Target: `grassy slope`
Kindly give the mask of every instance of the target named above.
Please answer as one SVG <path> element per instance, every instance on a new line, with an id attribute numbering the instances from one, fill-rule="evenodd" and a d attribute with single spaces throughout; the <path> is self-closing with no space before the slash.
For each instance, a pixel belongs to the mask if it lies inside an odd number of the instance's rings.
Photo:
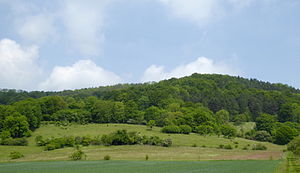
<path id="1" fill-rule="evenodd" d="M 150 173 L 161 173 L 159 172 L 168 173 L 190 173 L 195 172 L 218 173 L 272 173 L 279 161 L 214 161 L 192 162 L 165 162 L 143 161 L 89 161 L 91 162 L 84 161 L 78 162 L 71 161 L 67 162 L 35 162 L 19 163 L 9 164 L 5 163 L 0 164 L 0 172 L 13 173 L 38 173 L 42 172 L 53 173 L 58 173 L 62 172 L 67 173 L 80 173 L 85 172 L 94 173 L 98 172 L 105 173 L 120 173 L 118 172 L 127 173 L 137 172 Z"/>
<path id="2" fill-rule="evenodd" d="M 111 147 L 97 146 L 92 146 L 84 147 L 83 150 L 87 155 L 87 160 L 98 160 L 102 159 L 104 155 L 109 154 L 114 160 L 145 160 L 145 155 L 149 155 L 150 160 L 209 160 L 256 159 L 278 159 L 281 157 L 282 151 L 285 147 L 267 143 L 263 143 L 268 147 L 267 151 L 242 150 L 243 146 L 259 143 L 254 141 L 238 138 L 232 140 L 228 139 L 220 138 L 216 136 L 209 136 L 205 137 L 194 134 L 187 135 L 179 134 L 164 134 L 160 132 L 160 128 L 154 127 L 152 131 L 147 130 L 146 126 L 122 124 L 90 124 L 86 125 L 74 125 L 66 127 L 59 127 L 52 125 L 45 125 L 35 131 L 29 139 L 29 146 L 23 147 L 0 146 L 0 162 L 10 161 L 8 156 L 11 151 L 19 151 L 25 155 L 25 157 L 17 160 L 18 161 L 60 160 L 69 160 L 68 156 L 75 150 L 72 148 L 65 148 L 52 151 L 43 151 L 43 148 L 35 146 L 34 139 L 37 135 L 41 135 L 45 137 L 55 137 L 72 135 L 75 136 L 82 136 L 87 135 L 94 136 L 106 134 L 110 133 L 118 129 L 126 129 L 129 131 L 136 131 L 149 136 L 154 135 L 159 136 L 162 138 L 171 138 L 173 141 L 173 146 L 169 148 L 166 148 L 154 146 L 143 146 L 139 145 L 131 146 L 115 146 Z M 230 144 L 235 147 L 234 142 L 238 142 L 238 148 L 231 150 L 215 149 L 220 144 Z M 195 144 L 199 147 L 190 147 Z M 207 147 L 202 147 L 204 145 Z"/>

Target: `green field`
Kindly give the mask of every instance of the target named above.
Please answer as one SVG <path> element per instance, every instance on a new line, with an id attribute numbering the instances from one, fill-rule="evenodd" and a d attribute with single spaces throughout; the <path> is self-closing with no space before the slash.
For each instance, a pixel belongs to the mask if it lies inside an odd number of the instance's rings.
<path id="1" fill-rule="evenodd" d="M 281 146 L 269 143 L 262 143 L 269 148 L 265 151 L 242 150 L 243 147 L 249 144 L 250 146 L 259 142 L 244 139 L 240 138 L 230 139 L 214 136 L 206 136 L 206 137 L 195 134 L 183 135 L 185 134 L 164 134 L 160 132 L 160 128 L 156 127 L 152 130 L 147 130 L 146 126 L 139 125 L 117 124 L 90 124 L 86 125 L 73 125 L 65 127 L 61 127 L 53 125 L 44 125 L 35 131 L 29 139 L 29 146 L 0 146 L 0 162 L 7 162 L 12 161 L 9 156 L 11 151 L 17 151 L 22 153 L 25 157 L 19 159 L 13 160 L 14 161 L 55 161 L 70 160 L 69 156 L 74 152 L 74 148 L 64 148 L 51 151 L 44 151 L 43 147 L 39 147 L 35 145 L 34 139 L 37 135 L 41 135 L 45 137 L 57 137 L 73 135 L 74 136 L 78 135 L 79 136 L 90 135 L 91 137 L 110 133 L 118 129 L 126 129 L 129 131 L 136 131 L 149 136 L 154 135 L 164 138 L 171 138 L 173 141 L 173 146 L 168 148 L 164 147 L 143 145 L 123 146 L 112 146 L 108 147 L 104 146 L 93 146 L 83 147 L 82 149 L 87 156 L 86 160 L 102 160 L 105 155 L 110 155 L 113 160 L 130 160 L 134 161 L 139 160 L 145 160 L 145 156 L 148 155 L 150 161 L 188 161 L 211 160 L 271 160 L 269 159 L 277 160 L 281 158 L 285 146 Z M 231 150 L 221 149 L 216 148 L 221 144 L 229 144 L 235 147 Z M 192 147 L 195 143 L 198 147 Z"/>
<path id="2" fill-rule="evenodd" d="M 76 161 L 64 161 L 62 162 L 33 162 L 11 163 L 4 163 L 0 164 L 0 172 L 3 173 L 60 173 L 94 173 L 98 172 L 105 173 L 141 173 L 139 172 L 148 173 L 199 173 L 266 173 L 272 173 L 278 164 L 279 161 L 218 161 L 184 162 L 146 161 Z"/>

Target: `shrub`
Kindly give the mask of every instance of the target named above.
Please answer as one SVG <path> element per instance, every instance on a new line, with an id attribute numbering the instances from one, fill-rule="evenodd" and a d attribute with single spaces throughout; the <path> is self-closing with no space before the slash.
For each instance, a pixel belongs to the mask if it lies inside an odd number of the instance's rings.
<path id="1" fill-rule="evenodd" d="M 292 151 L 294 154 L 299 155 L 300 155 L 300 136 L 299 136 L 295 138 L 287 145 L 287 149 L 288 151 Z"/>
<path id="2" fill-rule="evenodd" d="M 235 128 L 228 125 L 223 125 L 221 128 L 221 132 L 223 136 L 227 138 L 231 138 L 236 137 L 237 133 L 237 130 Z"/>
<path id="3" fill-rule="evenodd" d="M 45 141 L 43 141 L 43 137 L 40 135 L 39 135 L 35 137 L 35 141 L 37 146 L 44 146 L 45 145 Z"/>
<path id="4" fill-rule="evenodd" d="M 148 139 L 145 144 L 158 146 L 162 145 L 163 141 L 157 136 L 152 136 L 149 138 Z"/>
<path id="5" fill-rule="evenodd" d="M 224 149 L 232 149 L 232 147 L 229 143 L 228 145 L 226 145 L 225 144 Z"/>
<path id="6" fill-rule="evenodd" d="M 11 133 L 8 131 L 4 131 L 0 133 L 0 140 L 4 140 L 10 138 L 11 138 Z"/>
<path id="7" fill-rule="evenodd" d="M 147 154 L 145 157 L 146 162 L 147 161 L 149 160 L 149 156 Z"/>
<path id="8" fill-rule="evenodd" d="M 45 151 L 49 151 L 52 150 L 57 149 L 55 144 L 51 143 L 49 144 L 47 144 L 44 149 Z"/>
<path id="9" fill-rule="evenodd" d="M 9 157 L 12 159 L 18 159 L 24 157 L 24 155 L 19 152 L 14 151 L 10 153 Z"/>
<path id="10" fill-rule="evenodd" d="M 73 153 L 72 154 L 70 157 L 72 160 L 82 160 L 84 156 L 86 157 L 85 153 L 81 150 L 79 149 L 78 149 Z"/>
<path id="11" fill-rule="evenodd" d="M 186 134 L 187 134 L 191 133 L 192 129 L 189 125 L 180 125 L 179 127 L 181 131 L 181 133 Z"/>
<path id="12" fill-rule="evenodd" d="M 215 133 L 214 132 L 214 128 L 212 126 L 208 125 L 199 125 L 201 126 L 197 126 L 195 129 L 196 133 L 200 134 L 201 135 L 205 135 L 203 136 L 207 135 Z"/>
<path id="13" fill-rule="evenodd" d="M 11 138 L 9 138 L 1 140 L 0 144 L 2 145 L 15 146 L 26 146 L 28 145 L 28 141 L 24 138 L 13 138 L 15 139 Z"/>
<path id="14" fill-rule="evenodd" d="M 221 143 L 218 147 L 219 149 L 223 149 L 224 147 L 223 143 L 222 145 Z"/>
<path id="15" fill-rule="evenodd" d="M 82 137 L 81 145 L 85 146 L 89 146 L 90 145 L 92 140 L 89 136 L 84 136 L 86 137 Z"/>
<path id="16" fill-rule="evenodd" d="M 111 159 L 110 155 L 105 155 L 104 158 L 104 160 L 110 160 Z"/>
<path id="17" fill-rule="evenodd" d="M 168 138 L 169 139 L 165 139 L 162 143 L 162 146 L 165 147 L 170 147 L 172 144 L 172 139 Z"/>
<path id="18" fill-rule="evenodd" d="M 173 125 L 170 125 L 163 127 L 162 130 L 163 133 L 181 133 L 181 128 L 179 126 Z"/>
<path id="19" fill-rule="evenodd" d="M 267 147 L 265 145 L 261 144 L 256 144 L 252 146 L 252 150 L 267 150 Z"/>
<path id="20" fill-rule="evenodd" d="M 271 142 L 272 140 L 272 136 L 266 131 L 257 131 L 254 137 L 254 140 L 265 142 Z"/>
<path id="21" fill-rule="evenodd" d="M 248 150 L 248 146 L 245 146 L 241 149 L 244 150 Z"/>
<path id="22" fill-rule="evenodd" d="M 98 137 L 93 138 L 90 143 L 92 145 L 101 145 L 102 144 L 101 137 L 97 136 Z"/>
<path id="23" fill-rule="evenodd" d="M 197 147 L 197 144 L 193 144 L 192 147 Z"/>
<path id="24" fill-rule="evenodd" d="M 110 135 L 111 137 L 111 145 L 127 145 L 131 144 L 131 141 L 129 136 L 126 130 L 118 130 Z"/>

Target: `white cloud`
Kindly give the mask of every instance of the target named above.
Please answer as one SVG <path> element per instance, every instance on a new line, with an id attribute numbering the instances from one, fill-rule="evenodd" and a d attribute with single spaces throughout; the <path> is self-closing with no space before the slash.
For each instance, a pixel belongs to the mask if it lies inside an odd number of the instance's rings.
<path id="1" fill-rule="evenodd" d="M 201 25 L 208 23 L 211 20 L 222 15 L 222 9 L 219 5 L 218 0 L 158 0 L 162 3 L 167 7 L 173 16 L 180 18 L 185 19 L 198 24 Z"/>
<path id="2" fill-rule="evenodd" d="M 213 21 L 217 20 L 229 14 L 234 10 L 240 10 L 244 8 L 249 6 L 255 2 L 260 2 L 257 0 L 157 0 L 161 3 L 166 6 L 170 14 L 175 17 L 189 21 L 196 24 L 200 26 L 204 26 L 208 24 Z M 275 1 L 273 0 L 259 0 L 262 1 Z"/>
<path id="3" fill-rule="evenodd" d="M 53 70 L 50 76 L 47 80 L 40 84 L 40 90 L 56 90 L 75 89 L 91 87 L 96 87 L 106 85 L 111 85 L 116 84 L 122 82 L 119 76 L 98 66 L 93 62 L 89 60 L 81 60 L 70 66 L 66 66 L 64 67 L 60 66 L 56 66 Z"/>
<path id="4" fill-rule="evenodd" d="M 68 34 L 74 45 L 83 55 L 89 56 L 94 55 L 98 55 L 101 51 L 101 47 L 103 43 L 104 39 L 103 26 L 104 28 L 104 8 L 108 4 L 109 0 L 96 1 L 98 0 L 90 0 L 86 1 L 78 0 L 66 0 L 63 8 L 62 17 L 65 25 L 68 31 Z"/>
<path id="5" fill-rule="evenodd" d="M 57 37 L 56 27 L 54 25 L 54 21 L 53 17 L 49 14 L 40 14 L 32 16 L 27 16 L 23 18 L 18 20 L 17 29 L 18 32 L 22 38 L 28 41 L 36 43 L 42 43 L 49 39 L 53 39 L 53 38 Z"/>
<path id="6" fill-rule="evenodd" d="M 152 65 L 145 71 L 143 76 L 141 80 L 144 82 L 159 81 L 165 79 L 169 79 L 173 77 L 177 78 L 186 76 L 190 75 L 194 73 L 211 74 L 223 74 L 236 75 L 239 73 L 238 70 L 233 68 L 226 64 L 222 63 L 216 63 L 212 60 L 204 57 L 199 57 L 197 60 L 188 64 L 182 65 L 177 67 L 169 72 L 165 72 L 164 66 L 160 66 Z"/>
<path id="7" fill-rule="evenodd" d="M 0 88 L 6 88 L 27 89 L 31 89 L 36 83 L 41 74 L 41 70 L 38 65 L 37 60 L 38 62 L 38 49 L 36 46 L 26 47 L 22 47 L 14 41 L 9 39 L 4 39 L 0 41 L 0 71 L 1 69 L 0 78 Z"/>

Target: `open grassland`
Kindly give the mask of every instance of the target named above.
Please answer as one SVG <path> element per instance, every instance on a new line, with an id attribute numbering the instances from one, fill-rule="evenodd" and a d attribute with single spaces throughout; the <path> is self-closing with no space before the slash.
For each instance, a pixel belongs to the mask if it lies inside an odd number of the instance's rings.
<path id="1" fill-rule="evenodd" d="M 20 151 L 25 157 L 13 161 L 22 161 L 61 160 L 69 160 L 69 156 L 74 152 L 74 148 L 64 148 L 51 151 L 43 151 L 43 147 L 36 146 L 34 140 L 37 135 L 41 135 L 46 138 L 49 137 L 74 136 L 83 136 L 88 135 L 92 137 L 105 134 L 108 134 L 119 129 L 126 129 L 129 131 L 137 131 L 144 135 L 152 136 L 153 135 L 163 138 L 171 138 L 173 141 L 173 146 L 168 148 L 155 146 L 133 145 L 135 146 L 112 146 L 108 147 L 102 146 L 93 146 L 83 147 L 82 149 L 87 156 L 86 160 L 101 160 L 106 155 L 110 155 L 113 160 L 145 160 L 145 156 L 148 155 L 150 161 L 158 161 L 169 160 L 180 161 L 189 160 L 189 161 L 208 160 L 276 160 L 280 159 L 285 146 L 280 146 L 269 143 L 262 143 L 267 146 L 268 150 L 264 151 L 257 151 L 251 150 L 251 146 L 260 142 L 258 142 L 240 138 L 230 139 L 214 136 L 206 136 L 206 137 L 195 134 L 183 135 L 185 134 L 165 134 L 160 132 L 160 128 L 154 126 L 153 130 L 148 130 L 146 126 L 139 125 L 117 124 L 90 124 L 86 125 L 73 125 L 65 127 L 60 127 L 53 125 L 43 125 L 41 128 L 37 129 L 29 139 L 29 146 L 0 146 L 0 162 L 12 161 L 9 157 L 10 151 Z M 233 148 L 232 150 L 218 149 L 216 148 L 221 144 L 230 144 Z M 242 148 L 249 145 L 250 150 L 242 150 Z M 192 147 L 192 145 L 196 145 L 198 147 Z"/>
<path id="2" fill-rule="evenodd" d="M 99 172 L 104 173 L 120 173 L 118 172 L 127 173 L 139 172 L 148 173 L 190 173 L 194 172 L 209 173 L 272 173 L 276 167 L 279 161 L 221 161 L 181 162 L 167 161 L 169 162 L 146 161 L 76 161 L 65 161 L 63 162 L 39 162 L 5 163 L 0 164 L 0 172 L 11 173 L 60 173 L 62 172 L 67 173 L 86 173 L 84 172 L 93 173 Z"/>

